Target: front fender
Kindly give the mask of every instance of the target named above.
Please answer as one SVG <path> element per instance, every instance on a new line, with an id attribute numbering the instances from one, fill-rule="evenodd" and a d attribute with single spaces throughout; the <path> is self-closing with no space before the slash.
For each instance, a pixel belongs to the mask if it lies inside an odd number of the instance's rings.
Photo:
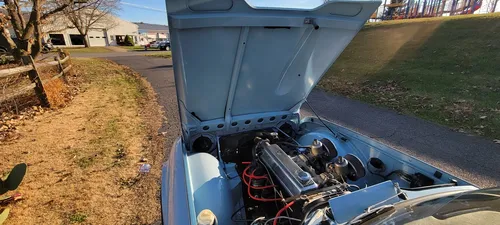
<path id="1" fill-rule="evenodd" d="M 196 217 L 202 210 L 207 209 L 211 210 L 215 215 L 219 224 L 231 224 L 231 212 L 240 199 L 241 193 L 240 181 L 238 177 L 229 178 L 224 171 L 223 167 L 217 158 L 207 153 L 192 153 L 188 154 L 182 141 L 179 138 L 174 144 L 171 150 L 169 159 L 163 167 L 161 194 L 162 217 L 164 224 L 183 225 L 196 224 Z M 228 166 L 227 170 L 236 173 L 234 166 Z"/>
<path id="2" fill-rule="evenodd" d="M 186 171 L 186 152 L 179 137 L 174 143 L 171 150 L 168 161 L 163 164 L 162 171 L 161 198 L 162 218 L 163 224 L 169 224 L 173 225 L 180 224 L 191 224 L 190 205 L 188 197 L 188 189 Z"/>

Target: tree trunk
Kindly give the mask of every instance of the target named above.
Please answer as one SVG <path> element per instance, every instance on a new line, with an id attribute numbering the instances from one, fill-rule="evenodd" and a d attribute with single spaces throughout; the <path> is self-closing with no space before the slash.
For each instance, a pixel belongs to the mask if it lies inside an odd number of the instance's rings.
<path id="1" fill-rule="evenodd" d="M 37 59 L 36 58 L 41 52 L 43 48 L 41 40 L 41 37 L 40 40 L 35 40 L 35 41 L 32 46 L 31 49 L 31 55 L 33 59 Z"/>
<path id="2" fill-rule="evenodd" d="M 20 61 L 23 56 L 31 56 L 35 59 L 39 55 L 42 50 L 42 39 L 43 33 L 41 29 L 41 23 L 52 15 L 61 11 L 68 7 L 72 0 L 49 10 L 48 12 L 43 9 L 42 5 L 47 4 L 46 0 L 33 0 L 29 1 L 13 0 L 4 0 L 4 7 L 8 15 L 7 17 L 4 13 L 0 14 L 0 35 L 6 39 L 11 49 L 13 55 L 16 61 Z M 25 2 L 31 2 L 32 4 L 28 22 L 23 16 L 22 9 L 29 10 L 21 4 Z M 17 40 L 13 41 L 6 27 L 5 27 L 9 22 L 15 33 Z"/>
<path id="3" fill-rule="evenodd" d="M 16 62 L 21 62 L 21 58 L 24 56 L 29 56 L 31 52 L 31 44 L 29 39 L 18 39 L 16 42 L 16 48 L 12 49 L 12 53 L 14 58 Z"/>
<path id="4" fill-rule="evenodd" d="M 491 13 L 494 13 L 496 9 L 497 5 L 497 4 L 499 0 L 496 0 L 491 11 Z"/>
<path id="5" fill-rule="evenodd" d="M 90 43 L 87 35 L 83 35 L 84 43 L 85 48 L 86 48 L 90 47 Z"/>

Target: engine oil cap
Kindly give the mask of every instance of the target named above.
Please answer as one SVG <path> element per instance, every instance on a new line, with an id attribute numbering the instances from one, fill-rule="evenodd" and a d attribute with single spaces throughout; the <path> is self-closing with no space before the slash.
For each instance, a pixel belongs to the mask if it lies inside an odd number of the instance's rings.
<path id="1" fill-rule="evenodd" d="M 198 214 L 197 219 L 197 225 L 216 225 L 216 217 L 214 213 L 210 210 L 208 209 L 204 209 Z"/>

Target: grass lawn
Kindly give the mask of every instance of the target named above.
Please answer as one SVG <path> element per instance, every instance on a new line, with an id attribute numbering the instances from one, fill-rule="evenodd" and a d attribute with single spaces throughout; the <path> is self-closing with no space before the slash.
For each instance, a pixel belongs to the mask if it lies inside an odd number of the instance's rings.
<path id="1" fill-rule="evenodd" d="M 4 174 L 17 163 L 24 162 L 28 164 L 28 171 L 17 191 L 23 195 L 23 200 L 11 204 L 11 211 L 6 223 L 11 225 L 38 224 L 156 224 L 161 221 L 159 196 L 161 172 L 163 157 L 164 138 L 157 133 L 162 124 L 162 113 L 150 84 L 130 69 L 107 60 L 97 59 L 72 58 L 73 75 L 68 77 L 71 89 L 80 90 L 61 108 L 36 111 L 36 114 L 26 114 L 22 117 L 17 116 L 9 118 L 9 124 L 16 124 L 16 132 L 20 136 L 0 143 L 3 162 L 0 166 L 0 174 Z M 145 161 L 151 165 L 150 173 L 138 173 L 139 164 Z"/>
<path id="2" fill-rule="evenodd" d="M 146 54 L 146 56 L 155 57 L 165 58 L 169 58 L 173 57 L 171 55 L 171 51 L 162 51 L 162 52 L 150 54 Z"/>
<path id="3" fill-rule="evenodd" d="M 415 116 L 454 128 L 461 131 L 473 133 L 495 139 L 500 139 L 500 13 L 490 14 L 393 21 L 367 24 L 354 39 L 319 83 L 320 88 L 355 99 L 377 105 L 394 109 L 402 113 Z"/>
<path id="4" fill-rule="evenodd" d="M 71 53 L 102 53 L 111 52 L 113 51 L 109 49 L 104 47 L 91 47 L 87 48 L 81 47 L 77 47 L 79 48 L 63 48 L 61 49 L 66 50 Z"/>
<path id="5" fill-rule="evenodd" d="M 144 46 L 118 46 L 121 48 L 127 49 L 129 51 L 144 51 Z M 157 51 L 160 49 L 152 48 L 148 48 L 147 52 L 148 51 Z"/>

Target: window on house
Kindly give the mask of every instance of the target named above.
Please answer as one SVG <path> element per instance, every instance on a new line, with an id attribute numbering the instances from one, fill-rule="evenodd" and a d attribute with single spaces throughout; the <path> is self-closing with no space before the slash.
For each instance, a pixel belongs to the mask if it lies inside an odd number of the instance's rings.
<path id="1" fill-rule="evenodd" d="M 63 34 L 49 34 L 49 36 L 53 45 L 66 45 Z"/>
<path id="2" fill-rule="evenodd" d="M 85 36 L 81 35 L 70 34 L 71 44 L 74 45 L 84 45 L 84 37 Z"/>
<path id="3" fill-rule="evenodd" d="M 90 36 L 90 38 L 95 38 L 92 36 Z"/>

